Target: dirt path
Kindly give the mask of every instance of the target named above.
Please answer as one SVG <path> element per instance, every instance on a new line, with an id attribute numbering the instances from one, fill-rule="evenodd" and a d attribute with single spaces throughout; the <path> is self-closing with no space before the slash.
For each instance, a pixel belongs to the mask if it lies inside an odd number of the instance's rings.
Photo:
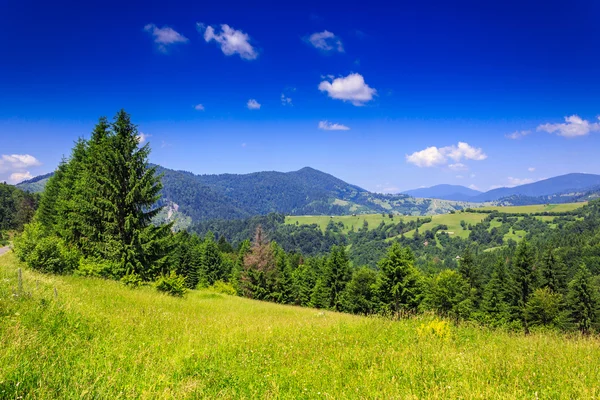
<path id="1" fill-rule="evenodd" d="M 6 253 L 10 250 L 10 247 L 6 246 L 7 247 L 0 247 L 0 256 Z"/>

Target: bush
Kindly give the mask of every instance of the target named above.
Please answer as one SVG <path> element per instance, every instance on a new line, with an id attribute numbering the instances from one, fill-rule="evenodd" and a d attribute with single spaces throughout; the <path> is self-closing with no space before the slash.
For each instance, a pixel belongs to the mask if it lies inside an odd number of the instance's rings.
<path id="1" fill-rule="evenodd" d="M 170 295 L 180 297 L 184 296 L 187 291 L 186 282 L 186 277 L 179 275 L 177 275 L 175 271 L 171 271 L 170 275 L 163 275 L 155 282 L 155 286 L 158 291 L 166 293 Z"/>
<path id="2" fill-rule="evenodd" d="M 23 233 L 14 238 L 14 250 L 20 261 L 27 262 L 28 258 L 33 252 L 40 240 L 46 236 L 43 228 L 40 223 L 32 223 L 25 225 Z"/>
<path id="3" fill-rule="evenodd" d="M 8 245 L 8 235 L 1 231 L 0 232 L 0 246 L 4 246 Z"/>
<path id="4" fill-rule="evenodd" d="M 236 296 L 237 292 L 235 288 L 230 284 L 219 280 L 220 281 L 216 281 L 213 285 L 209 287 L 209 289 L 218 293 L 226 294 L 227 295 Z"/>
<path id="5" fill-rule="evenodd" d="M 25 260 L 30 267 L 42 272 L 57 273 L 67 273 L 73 271 L 78 264 L 79 256 L 77 252 L 68 248 L 61 239 L 52 236 L 41 239 L 30 253 L 25 256 Z"/>
<path id="6" fill-rule="evenodd" d="M 83 276 L 98 277 L 106 278 L 110 276 L 113 270 L 113 265 L 109 261 L 99 258 L 82 258 L 79 263 L 77 270 L 75 270 L 74 274 L 79 276 Z"/>
<path id="7" fill-rule="evenodd" d="M 135 288 L 139 287 L 142 283 L 142 279 L 141 278 L 138 274 L 132 273 L 128 273 L 121 278 L 120 281 L 122 283 L 126 286 L 131 288 Z"/>

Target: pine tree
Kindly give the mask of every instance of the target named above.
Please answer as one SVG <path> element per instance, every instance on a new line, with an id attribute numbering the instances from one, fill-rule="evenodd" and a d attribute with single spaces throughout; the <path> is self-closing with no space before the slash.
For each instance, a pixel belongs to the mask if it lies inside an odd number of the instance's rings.
<path id="1" fill-rule="evenodd" d="M 36 216 L 37 221 L 41 223 L 45 230 L 49 232 L 54 232 L 57 224 L 57 203 L 61 189 L 61 181 L 65 170 L 67 166 L 67 160 L 63 159 L 54 174 L 49 179 L 42 194 Z"/>
<path id="2" fill-rule="evenodd" d="M 533 250 L 528 242 L 524 239 L 518 246 L 513 261 L 513 277 L 515 285 L 515 303 L 517 315 L 521 318 L 525 332 L 528 333 L 528 324 L 525 309 L 530 296 L 533 292 L 537 281 L 534 255 Z"/>
<path id="3" fill-rule="evenodd" d="M 591 275 L 586 266 L 582 264 L 573 279 L 569 284 L 568 290 L 567 301 L 570 319 L 583 334 L 588 334 L 599 321 L 599 314 L 600 302 L 598 296 L 598 289 L 592 285 Z"/>
<path id="4" fill-rule="evenodd" d="M 272 246 L 266 239 L 260 224 L 256 229 L 252 246 L 248 252 L 246 252 L 243 258 L 243 269 L 240 284 L 243 294 L 248 297 L 260 300 L 268 300 L 272 289 L 273 276 L 276 272 L 275 259 Z"/>
<path id="5" fill-rule="evenodd" d="M 348 282 L 351 280 L 352 274 L 347 254 L 343 246 L 334 246 L 325 264 L 325 278 L 324 283 L 329 290 L 330 298 L 329 307 L 333 308 L 338 311 L 341 310 L 341 296 Z"/>
<path id="6" fill-rule="evenodd" d="M 470 289 L 475 289 L 478 294 L 481 288 L 480 281 L 480 272 L 474 258 L 470 248 L 468 246 L 464 251 L 459 260 L 458 271 L 469 284 Z"/>
<path id="7" fill-rule="evenodd" d="M 541 287 L 547 287 L 554 292 L 563 294 L 566 293 L 567 287 L 565 267 L 563 263 L 553 250 L 549 248 L 544 254 L 541 261 L 540 271 L 541 279 Z"/>
<path id="8" fill-rule="evenodd" d="M 208 232 L 201 246 L 201 250 L 199 270 L 199 281 L 204 286 L 208 286 L 212 285 L 217 281 L 221 280 L 223 281 L 227 279 L 228 271 L 226 271 L 226 266 L 218 246 L 214 239 L 214 236 L 212 232 Z"/>
<path id="9" fill-rule="evenodd" d="M 399 243 L 394 243 L 384 258 L 378 264 L 380 270 L 378 286 L 378 296 L 384 308 L 396 315 L 402 311 L 413 311 L 417 309 L 422 295 L 422 291 L 421 278 L 414 266 L 414 257 L 409 248 L 402 248 Z"/>
<path id="10" fill-rule="evenodd" d="M 315 286 L 313 289 L 311 296 L 311 306 L 315 308 L 324 309 L 329 309 L 331 300 L 330 297 L 330 290 L 326 285 L 320 277 L 316 282 Z"/>
<path id="11" fill-rule="evenodd" d="M 100 183 L 104 215 L 104 240 L 115 245 L 121 275 L 127 271 L 141 275 L 145 279 L 153 279 L 164 267 L 168 253 L 168 241 L 171 225 L 155 227 L 150 224 L 153 217 L 157 215 L 161 208 L 154 206 L 160 197 L 159 193 L 162 187 L 160 177 L 156 173 L 156 167 L 148 166 L 149 144 L 139 147 L 138 128 L 131 123 L 130 116 L 121 109 L 111 126 L 111 135 L 107 139 L 107 145 L 102 147 L 105 152 L 98 178 Z"/>
<path id="12" fill-rule="evenodd" d="M 494 325 L 500 325 L 508 321 L 510 317 L 510 289 L 509 276 L 506 270 L 504 259 L 499 259 L 494 266 L 491 277 L 484 290 L 481 308 L 486 318 L 486 320 Z"/>

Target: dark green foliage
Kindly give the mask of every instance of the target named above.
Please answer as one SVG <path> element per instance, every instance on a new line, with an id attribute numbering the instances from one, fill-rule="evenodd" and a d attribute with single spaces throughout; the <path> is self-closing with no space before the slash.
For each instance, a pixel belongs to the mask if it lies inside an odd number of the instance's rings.
<path id="1" fill-rule="evenodd" d="M 179 297 L 183 297 L 187 292 L 186 278 L 177 274 L 175 271 L 171 271 L 170 274 L 160 276 L 155 283 L 155 286 L 158 291 L 163 292 L 172 296 Z"/>
<path id="2" fill-rule="evenodd" d="M 561 305 L 563 298 L 561 294 L 553 292 L 549 287 L 544 287 L 535 290 L 530 297 L 525 310 L 527 322 L 531 326 L 561 326 L 560 316 L 561 318 Z"/>
<path id="3" fill-rule="evenodd" d="M 42 272 L 60 274 L 72 272 L 77 267 L 79 260 L 78 253 L 68 248 L 61 239 L 53 236 L 49 236 L 40 239 L 31 253 L 27 254 L 25 260 L 31 268 L 38 270 Z"/>
<path id="4" fill-rule="evenodd" d="M 453 270 L 444 270 L 429 279 L 426 296 L 424 302 L 426 308 L 433 310 L 440 315 L 452 318 L 457 321 L 462 318 L 465 319 L 469 317 L 474 308 L 472 299 L 475 289 L 471 288 L 469 282 L 459 273 Z"/>
<path id="5" fill-rule="evenodd" d="M 200 248 L 199 280 L 200 284 L 203 286 L 209 286 L 220 280 L 224 281 L 228 279 L 230 272 L 230 266 L 225 262 L 217 244 L 214 239 L 214 235 L 210 233 L 206 235 L 206 236 Z"/>
<path id="6" fill-rule="evenodd" d="M 351 313 L 367 315 L 376 313 L 378 306 L 376 281 L 377 283 L 377 272 L 370 268 L 366 267 L 362 267 L 354 271 L 352 278 L 348 283 L 342 297 L 341 303 L 343 310 Z"/>
<path id="7" fill-rule="evenodd" d="M 414 256 L 410 249 L 406 248 L 402 248 L 399 244 L 395 243 L 388 251 L 387 255 L 378 263 L 380 271 L 378 283 L 378 296 L 381 303 L 384 308 L 393 314 L 397 314 L 401 312 L 412 312 L 416 310 L 419 304 L 422 294 L 422 289 L 421 276 L 414 266 Z"/>
<path id="8" fill-rule="evenodd" d="M 330 296 L 329 307 L 339 311 L 342 309 L 342 294 L 346 287 L 352 276 L 348 257 L 344 248 L 340 246 L 335 246 L 332 250 L 325 264 L 324 279 L 325 277 L 323 284 L 328 287 Z"/>
<path id="9" fill-rule="evenodd" d="M 577 273 L 573 279 L 569 284 L 567 300 L 569 315 L 571 322 L 584 334 L 590 333 L 593 328 L 597 327 L 599 320 L 599 308 L 600 306 L 598 288 L 593 286 L 590 272 L 585 265 L 581 265 Z"/>
<path id="10" fill-rule="evenodd" d="M 537 276 L 535 266 L 535 260 L 533 248 L 525 239 L 518 246 L 514 257 L 512 261 L 513 267 L 513 278 L 515 286 L 515 304 L 517 313 L 521 316 L 525 329 L 527 330 L 527 315 L 525 309 L 530 296 L 534 290 L 537 280 Z"/>
<path id="11" fill-rule="evenodd" d="M 503 259 L 499 259 L 494 266 L 490 279 L 485 287 L 481 305 L 481 309 L 484 321 L 494 326 L 502 325 L 508 322 L 510 318 L 511 293 L 512 289 L 510 282 L 510 277 L 506 269 L 505 263 Z"/>
<path id="12" fill-rule="evenodd" d="M 566 293 L 567 287 L 566 274 L 564 265 L 560 259 L 552 249 L 548 249 L 542 257 L 540 265 L 541 267 L 540 275 L 542 287 L 546 287 L 555 293 L 560 293 L 562 294 Z"/>
<path id="13" fill-rule="evenodd" d="M 7 230 L 14 230 L 21 231 L 26 223 L 30 222 L 38 205 L 39 199 L 39 195 L 30 194 L 5 183 L 0 183 L 0 231 Z"/>

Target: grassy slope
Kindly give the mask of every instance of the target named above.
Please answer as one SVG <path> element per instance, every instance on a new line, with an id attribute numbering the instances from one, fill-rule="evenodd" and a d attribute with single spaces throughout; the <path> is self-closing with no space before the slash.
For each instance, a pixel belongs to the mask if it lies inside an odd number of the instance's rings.
<path id="1" fill-rule="evenodd" d="M 24 270 L 25 290 L 32 293 L 31 297 L 17 298 L 12 295 L 16 282 L 16 263 L 13 253 L 0 257 L 0 398 L 176 398 L 483 398 L 592 398 L 600 396 L 600 343 L 594 338 L 569 338 L 552 333 L 524 336 L 466 326 L 451 328 L 451 337 L 445 338 L 418 332 L 426 317 L 396 322 L 378 318 L 367 318 L 265 303 L 196 290 L 183 299 L 165 297 L 148 288 L 130 290 L 117 283 L 87 278 L 47 276 Z M 58 299 L 54 299 L 53 288 L 58 290 Z"/>
<path id="2" fill-rule="evenodd" d="M 329 216 L 287 216 L 285 222 L 288 224 L 316 224 L 324 231 L 329 221 L 344 223 L 345 232 L 348 232 L 353 225 L 355 229 L 360 229 L 365 219 L 369 224 L 369 229 L 375 229 L 383 220 L 386 224 L 397 223 L 401 220 L 414 220 L 425 217 L 403 216 L 395 216 L 393 221 L 386 216 L 384 217 L 380 214 L 365 214 L 367 215 L 347 216 L 335 216 L 332 218 Z M 432 222 L 423 225 L 419 228 L 419 232 L 424 232 L 433 228 L 438 225 L 444 224 L 448 226 L 448 232 L 453 232 L 451 235 L 463 238 L 468 238 L 470 231 L 462 229 L 460 223 L 462 219 L 468 224 L 474 225 L 482 221 L 488 215 L 483 213 L 458 212 L 454 214 L 441 214 L 432 216 Z M 582 206 L 587 203 L 567 203 L 561 204 L 522 206 L 492 207 L 482 207 L 481 210 L 498 210 L 499 212 L 512 213 L 563 212 L 572 211 Z M 519 231 L 515 234 L 510 233 L 505 236 L 505 240 L 511 239 L 519 241 L 526 233 L 525 231 Z M 538 219 L 545 221 L 555 220 L 553 216 L 539 216 Z M 413 237 L 415 230 L 405 233 L 405 237 Z M 492 227 L 501 225 L 501 223 L 492 222 Z"/>
<path id="3" fill-rule="evenodd" d="M 588 203 L 586 202 L 581 202 L 579 203 L 572 203 L 541 205 L 518 206 L 514 206 L 498 207 L 500 206 L 482 207 L 479 209 L 483 210 L 495 210 L 499 212 L 510 213 L 528 213 L 551 212 L 565 212 L 572 211 Z"/>

